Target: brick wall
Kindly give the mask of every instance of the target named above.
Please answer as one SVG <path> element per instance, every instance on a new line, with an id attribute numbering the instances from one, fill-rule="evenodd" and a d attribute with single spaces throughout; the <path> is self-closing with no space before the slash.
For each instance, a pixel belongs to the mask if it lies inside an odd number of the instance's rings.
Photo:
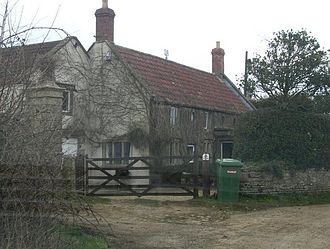
<path id="1" fill-rule="evenodd" d="M 325 169 L 310 169 L 303 171 L 296 171 L 293 173 L 286 171 L 283 172 L 283 177 L 278 177 L 262 172 L 243 168 L 241 175 L 240 192 L 246 194 L 268 194 L 291 193 L 313 192 L 322 191 L 330 191 L 330 171 Z"/>

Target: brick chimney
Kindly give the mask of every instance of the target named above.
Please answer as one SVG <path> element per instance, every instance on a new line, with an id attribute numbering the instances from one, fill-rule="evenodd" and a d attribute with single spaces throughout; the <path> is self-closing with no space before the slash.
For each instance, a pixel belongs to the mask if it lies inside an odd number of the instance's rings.
<path id="1" fill-rule="evenodd" d="M 115 14 L 113 10 L 109 8 L 108 7 L 108 0 L 102 0 L 102 8 L 96 10 L 95 14 L 96 18 L 96 41 L 105 41 L 105 40 L 109 41 L 114 42 L 114 20 Z"/>
<path id="2" fill-rule="evenodd" d="M 220 74 L 224 74 L 224 57 L 225 53 L 223 49 L 220 47 L 220 43 L 218 40 L 216 43 L 216 48 L 212 49 L 212 73 L 216 74 L 216 75 Z"/>

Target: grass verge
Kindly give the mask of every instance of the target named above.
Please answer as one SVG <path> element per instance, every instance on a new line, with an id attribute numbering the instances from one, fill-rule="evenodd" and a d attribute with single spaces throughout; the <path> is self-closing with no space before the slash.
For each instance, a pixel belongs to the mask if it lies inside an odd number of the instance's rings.
<path id="1" fill-rule="evenodd" d="M 199 198 L 188 201 L 193 205 L 209 206 L 216 207 L 220 209 L 230 209 L 234 211 L 248 211 L 264 209 L 277 207 L 292 206 L 312 205 L 319 204 L 330 204 L 330 192 L 322 192 L 320 193 L 298 193 L 292 194 L 266 195 L 241 195 L 238 203 L 221 203 L 214 199 Z"/>
<path id="2" fill-rule="evenodd" d="M 103 236 L 98 235 L 92 232 L 88 229 L 85 229 L 81 227 L 76 227 L 60 226 L 56 231 L 56 233 L 60 236 L 58 237 L 66 243 L 69 249 L 108 249 L 109 247 L 106 241 Z"/>
<path id="3" fill-rule="evenodd" d="M 262 195 L 258 196 L 246 195 L 241 196 L 239 204 L 249 208 L 256 208 L 254 209 L 267 208 L 285 206 L 300 206 L 305 205 L 326 204 L 330 204 L 330 192 L 321 192 L 319 193 L 295 193 L 275 195 Z"/>

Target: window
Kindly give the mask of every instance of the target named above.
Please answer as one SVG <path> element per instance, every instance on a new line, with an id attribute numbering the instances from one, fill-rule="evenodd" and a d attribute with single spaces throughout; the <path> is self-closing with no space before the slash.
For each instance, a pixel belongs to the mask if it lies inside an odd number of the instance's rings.
<path id="1" fill-rule="evenodd" d="M 189 158 L 189 163 L 193 163 L 194 162 L 195 150 L 195 145 L 193 144 L 188 144 L 187 147 L 187 154 Z"/>
<path id="2" fill-rule="evenodd" d="M 177 107 L 171 107 L 170 112 L 170 123 L 171 125 L 175 125 L 177 123 L 177 119 L 178 109 Z"/>
<path id="3" fill-rule="evenodd" d="M 233 142 L 229 141 L 225 142 L 222 142 L 221 145 L 221 159 L 226 158 L 232 158 L 233 146 Z"/>
<path id="4" fill-rule="evenodd" d="M 114 163 L 117 164 L 121 164 L 121 159 L 123 155 L 122 154 L 122 143 L 120 142 L 115 142 L 113 148 L 114 146 L 114 160 L 115 158 Z"/>
<path id="5" fill-rule="evenodd" d="M 204 113 L 205 117 L 205 122 L 204 129 L 208 129 L 209 127 L 209 112 L 206 112 Z"/>
<path id="6" fill-rule="evenodd" d="M 205 141 L 203 146 L 204 148 L 204 153 L 210 153 L 211 151 L 211 142 L 209 141 Z"/>
<path id="7" fill-rule="evenodd" d="M 195 121 L 195 112 L 193 109 L 191 112 L 191 121 L 194 125 Z"/>
<path id="8" fill-rule="evenodd" d="M 180 143 L 178 141 L 174 141 L 169 143 L 169 163 L 172 164 L 177 164 L 179 162 L 178 158 L 180 147 Z"/>
<path id="9" fill-rule="evenodd" d="M 63 155 L 70 156 L 77 156 L 78 146 L 78 139 L 74 138 L 62 138 L 62 151 Z"/>
<path id="10" fill-rule="evenodd" d="M 129 159 L 131 150 L 131 146 L 129 142 L 125 142 L 124 145 L 124 154 L 123 152 L 124 158 L 124 163 L 127 164 L 129 163 Z"/>
<path id="11" fill-rule="evenodd" d="M 67 90 L 64 90 L 63 94 L 62 111 L 65 112 L 71 112 L 71 101 L 72 103 L 71 96 L 71 91 Z"/>
<path id="12" fill-rule="evenodd" d="M 105 148 L 103 153 L 103 157 L 108 158 L 113 160 L 109 160 L 109 164 L 126 164 L 129 162 L 129 158 L 131 155 L 131 144 L 128 142 L 111 142 L 104 144 Z"/>
<path id="13" fill-rule="evenodd" d="M 62 112 L 66 114 L 67 115 L 72 115 L 73 107 L 73 93 L 75 90 L 75 86 L 70 84 L 65 84 L 57 82 L 56 83 L 59 87 L 64 88 L 63 95 L 62 108 Z"/>

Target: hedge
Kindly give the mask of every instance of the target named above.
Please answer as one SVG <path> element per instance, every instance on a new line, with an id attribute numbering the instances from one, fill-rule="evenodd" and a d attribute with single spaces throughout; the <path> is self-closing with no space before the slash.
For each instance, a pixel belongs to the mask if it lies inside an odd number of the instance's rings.
<path id="1" fill-rule="evenodd" d="M 265 109 L 261 109 L 254 112 L 243 114 L 238 121 L 234 132 L 235 136 L 234 156 L 244 161 L 257 161 L 280 160 L 289 162 L 299 168 L 312 168 L 319 167 L 330 168 L 330 120 L 329 115 L 311 113 L 311 112 Z"/>

